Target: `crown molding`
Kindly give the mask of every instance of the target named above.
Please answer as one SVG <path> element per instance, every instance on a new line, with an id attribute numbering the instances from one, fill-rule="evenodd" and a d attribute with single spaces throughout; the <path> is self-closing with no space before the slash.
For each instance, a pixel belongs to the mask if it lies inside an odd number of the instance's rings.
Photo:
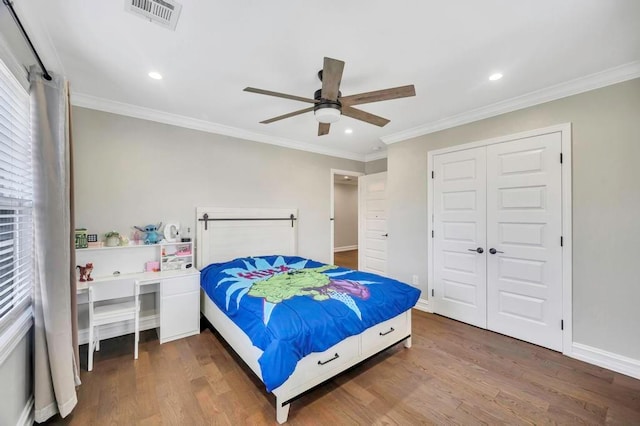
<path id="1" fill-rule="evenodd" d="M 640 61 L 635 61 L 630 63 L 506 100 L 429 123 L 380 138 L 387 145 L 454 127 L 555 100 L 640 77 Z M 386 158 L 388 153 L 384 150 L 365 155 L 313 145 L 285 138 L 276 137 L 216 123 L 106 99 L 80 93 L 72 93 L 71 102 L 77 106 L 137 118 L 222 135 L 330 156 L 365 162 Z"/>
<path id="2" fill-rule="evenodd" d="M 72 105 L 131 117 L 211 133 L 217 134 L 299 150 L 330 156 L 348 159 L 362 162 L 366 161 L 365 155 L 313 145 L 285 138 L 276 137 L 216 123 L 134 105 L 97 97 L 80 93 L 72 93 L 71 100 Z"/>
<path id="3" fill-rule="evenodd" d="M 364 161 L 366 162 L 387 158 L 387 153 L 386 149 L 381 149 L 381 150 L 368 154 L 365 155 L 365 159 Z"/>
<path id="4" fill-rule="evenodd" d="M 476 109 L 465 112 L 380 138 L 387 145 L 484 119 L 570 96 L 633 79 L 640 77 L 640 60 L 629 63 L 542 89 Z"/>

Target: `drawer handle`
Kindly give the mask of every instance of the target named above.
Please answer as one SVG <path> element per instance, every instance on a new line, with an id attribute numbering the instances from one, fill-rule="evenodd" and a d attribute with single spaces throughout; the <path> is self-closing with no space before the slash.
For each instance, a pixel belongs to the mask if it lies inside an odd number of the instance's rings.
<path id="1" fill-rule="evenodd" d="M 391 326 L 390 330 L 384 333 L 380 332 L 379 334 L 380 336 L 384 336 L 389 334 L 395 331 L 396 330 L 392 327 Z"/>
<path id="2" fill-rule="evenodd" d="M 337 352 L 332 358 L 328 360 L 323 362 L 324 361 L 318 361 L 318 365 L 324 365 L 330 363 L 330 362 L 335 360 L 339 358 L 339 354 Z"/>

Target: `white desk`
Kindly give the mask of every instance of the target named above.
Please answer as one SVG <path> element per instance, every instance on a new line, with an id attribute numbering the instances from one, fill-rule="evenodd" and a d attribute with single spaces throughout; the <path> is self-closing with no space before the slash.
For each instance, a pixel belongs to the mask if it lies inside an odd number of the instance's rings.
<path id="1" fill-rule="evenodd" d="M 199 271 L 194 268 L 190 269 L 158 272 L 131 273 L 108 276 L 97 277 L 91 282 L 77 282 L 78 300 L 79 305 L 88 303 L 88 286 L 101 285 L 108 285 L 114 281 L 129 280 L 140 285 L 140 294 L 155 293 L 155 310 L 140 313 L 141 330 L 152 328 L 157 328 L 160 344 L 173 340 L 200 333 L 199 314 L 200 309 L 199 300 L 200 296 L 199 287 Z M 112 327 L 100 331 L 101 338 L 109 338 L 133 332 L 133 324 L 121 324 L 120 326 Z M 79 337 L 80 343 L 87 343 L 88 339 L 85 332 L 81 332 Z"/>

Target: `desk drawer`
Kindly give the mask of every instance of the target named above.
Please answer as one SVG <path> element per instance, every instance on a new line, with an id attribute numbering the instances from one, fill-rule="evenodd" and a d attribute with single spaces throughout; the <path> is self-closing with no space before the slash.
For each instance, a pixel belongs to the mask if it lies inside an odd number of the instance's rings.
<path id="1" fill-rule="evenodd" d="M 365 354 L 373 352 L 384 348 L 398 341 L 410 333 L 407 315 L 411 315 L 408 311 L 381 323 L 375 325 L 364 331 L 362 335 L 362 349 Z"/>
<path id="2" fill-rule="evenodd" d="M 191 275 L 173 278 L 166 278 L 162 280 L 161 287 L 162 297 L 191 292 L 199 292 L 199 273 Z"/>

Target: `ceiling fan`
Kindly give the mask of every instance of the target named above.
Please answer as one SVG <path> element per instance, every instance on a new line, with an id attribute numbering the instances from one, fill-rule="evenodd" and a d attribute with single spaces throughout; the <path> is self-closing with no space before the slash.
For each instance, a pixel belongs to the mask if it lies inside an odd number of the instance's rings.
<path id="1" fill-rule="evenodd" d="M 322 88 L 316 91 L 313 99 L 250 87 L 246 87 L 244 91 L 294 100 L 314 104 L 313 106 L 259 122 L 265 125 L 277 121 L 313 111 L 316 119 L 319 123 L 318 137 L 329 133 L 331 123 L 337 122 L 342 115 L 382 127 L 389 123 L 388 119 L 354 108 L 352 106 L 362 104 L 406 97 L 415 96 L 415 89 L 413 85 L 404 86 L 362 93 L 343 97 L 339 89 L 345 63 L 339 60 L 325 57 L 323 69 L 318 72 L 318 76 L 322 83 Z"/>

